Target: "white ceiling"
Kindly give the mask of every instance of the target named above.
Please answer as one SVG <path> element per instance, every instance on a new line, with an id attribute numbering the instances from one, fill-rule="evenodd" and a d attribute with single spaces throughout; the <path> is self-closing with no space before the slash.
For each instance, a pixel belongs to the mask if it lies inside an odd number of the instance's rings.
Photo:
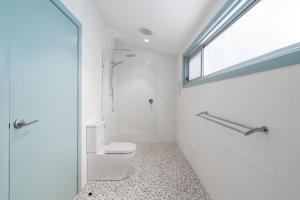
<path id="1" fill-rule="evenodd" d="M 192 33 L 197 27 L 201 20 L 211 8 L 216 1 L 217 0 L 96 0 L 100 11 L 100 14 L 109 28 L 115 32 L 117 42 L 125 43 L 149 49 L 172 54 L 179 54 L 182 50 L 183 46 L 190 38 Z M 144 40 L 145 36 L 141 34 L 138 30 L 139 27 L 147 27 L 153 31 L 154 35 L 147 38 L 151 39 L 149 43 L 145 43 Z"/>

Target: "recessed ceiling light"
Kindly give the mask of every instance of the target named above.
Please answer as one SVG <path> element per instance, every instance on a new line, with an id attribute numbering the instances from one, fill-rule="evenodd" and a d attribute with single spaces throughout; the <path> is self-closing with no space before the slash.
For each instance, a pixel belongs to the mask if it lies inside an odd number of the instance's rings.
<path id="1" fill-rule="evenodd" d="M 146 39 L 145 37 L 144 42 L 149 43 L 149 39 L 147 37 Z"/>

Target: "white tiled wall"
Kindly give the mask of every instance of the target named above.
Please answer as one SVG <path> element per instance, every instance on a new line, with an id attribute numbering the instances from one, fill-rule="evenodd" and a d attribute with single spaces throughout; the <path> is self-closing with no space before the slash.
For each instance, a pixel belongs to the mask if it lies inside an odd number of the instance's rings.
<path id="1" fill-rule="evenodd" d="M 95 3 L 95 1 L 85 1 L 63 0 L 63 2 L 77 18 L 82 24 L 82 98 L 81 107 L 82 105 L 81 118 L 81 127 L 82 125 L 81 134 L 82 134 L 81 141 L 81 151 L 82 149 L 81 157 L 82 161 L 81 170 L 82 187 L 86 182 L 87 178 L 86 155 L 86 124 L 91 121 L 95 121 L 100 120 L 101 110 L 101 77 L 102 55 L 102 49 L 112 49 L 114 45 L 113 39 L 110 38 L 107 31 L 107 28 L 102 19 Z"/>
<path id="2" fill-rule="evenodd" d="M 115 68 L 115 111 L 114 115 L 115 125 L 115 130 L 112 134 L 114 140 L 141 142 L 162 142 L 175 141 L 176 129 L 176 71 L 177 61 L 175 56 L 165 54 L 146 50 L 122 44 L 118 44 L 116 48 L 122 48 L 133 49 L 137 57 L 127 57 L 124 52 L 115 54 L 114 59 L 116 61 L 124 60 L 124 63 Z M 152 107 L 149 103 L 149 98 L 154 100 Z"/>
<path id="3" fill-rule="evenodd" d="M 201 85 L 181 90 L 181 95 L 178 99 L 178 130 L 177 141 L 211 196 L 215 200 L 280 200 L 284 199 L 293 200 L 299 199 L 300 171 L 300 158 L 299 154 L 300 150 L 299 142 L 300 138 L 300 109 L 299 105 L 300 99 L 300 64 L 278 69 Z M 195 116 L 195 114 L 205 110 L 254 127 L 265 125 L 269 127 L 270 131 L 269 136 L 258 133 L 246 137 Z M 220 0 L 215 9 L 211 11 L 211 16 L 207 16 L 206 23 L 220 7 L 224 2 Z M 181 59 L 178 57 L 178 79 L 181 80 Z M 201 31 L 197 30 L 195 35 Z"/>

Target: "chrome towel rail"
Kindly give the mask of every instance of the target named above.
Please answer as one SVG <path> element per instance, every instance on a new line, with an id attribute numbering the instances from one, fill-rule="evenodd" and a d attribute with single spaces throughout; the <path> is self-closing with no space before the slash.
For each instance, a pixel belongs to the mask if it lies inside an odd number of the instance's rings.
<path id="1" fill-rule="evenodd" d="M 246 136 L 250 135 L 256 132 L 261 132 L 266 134 L 268 133 L 268 129 L 266 126 L 258 127 L 260 128 L 255 128 L 241 124 L 240 123 L 229 120 L 210 114 L 206 111 L 205 111 L 195 115 L 197 116 L 205 119 L 230 129 L 238 132 Z M 249 130 L 245 131 L 244 131 L 235 127 L 228 125 L 231 124 L 238 126 Z M 225 122 L 229 123 L 228 124 L 222 123 L 221 121 Z M 219 119 L 220 121 L 218 121 Z"/>

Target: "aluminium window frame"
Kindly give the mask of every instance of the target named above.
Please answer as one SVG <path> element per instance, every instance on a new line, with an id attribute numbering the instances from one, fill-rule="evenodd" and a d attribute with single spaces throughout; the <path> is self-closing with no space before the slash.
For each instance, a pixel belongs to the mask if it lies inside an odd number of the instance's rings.
<path id="1" fill-rule="evenodd" d="M 223 80 L 236 77 L 278 68 L 300 63 L 300 42 L 274 51 L 237 64 L 204 76 L 204 70 L 203 66 L 204 58 L 204 47 L 225 31 L 261 0 L 228 0 L 218 13 L 213 18 L 199 35 L 184 53 L 182 59 L 182 87 L 186 88 L 211 82 Z M 195 50 L 198 54 L 200 48 L 202 57 L 201 62 L 201 77 L 189 80 L 189 60 L 191 56 L 195 55 Z M 230 13 L 243 2 L 244 2 L 240 8 L 236 12 Z M 224 22 L 224 19 L 231 14 L 232 15 Z M 218 23 L 223 23 L 219 28 Z M 213 30 L 217 27 L 217 30 Z M 213 34 L 210 33 L 214 31 Z M 206 36 L 212 34 L 208 37 Z"/>
<path id="2" fill-rule="evenodd" d="M 203 50 L 203 46 L 200 46 L 195 49 L 187 56 L 186 61 L 186 67 L 187 65 L 186 72 L 186 76 L 185 80 L 188 82 L 190 82 L 197 79 L 202 77 L 203 73 L 203 55 L 204 51 Z M 190 70 L 189 65 L 190 60 L 195 56 L 198 54 L 199 53 L 201 54 L 200 67 L 199 65 L 200 71 L 200 76 L 192 79 L 188 78 L 190 77 L 189 74 Z"/>

